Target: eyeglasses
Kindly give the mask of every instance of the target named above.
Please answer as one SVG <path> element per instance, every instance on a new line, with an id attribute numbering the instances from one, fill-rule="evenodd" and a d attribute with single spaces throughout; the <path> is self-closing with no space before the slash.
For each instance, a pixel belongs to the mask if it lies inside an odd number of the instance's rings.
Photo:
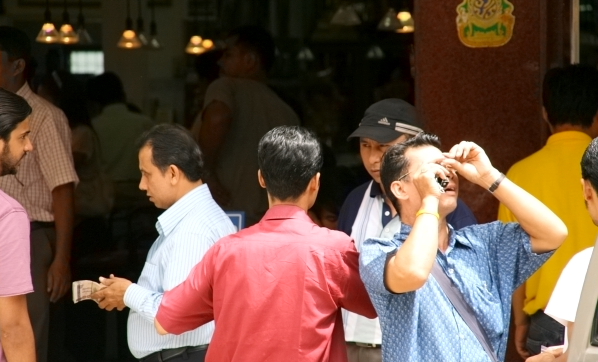
<path id="1" fill-rule="evenodd" d="M 399 177 L 396 181 L 400 181 L 401 180 L 413 172 L 411 171 L 408 172 Z"/>

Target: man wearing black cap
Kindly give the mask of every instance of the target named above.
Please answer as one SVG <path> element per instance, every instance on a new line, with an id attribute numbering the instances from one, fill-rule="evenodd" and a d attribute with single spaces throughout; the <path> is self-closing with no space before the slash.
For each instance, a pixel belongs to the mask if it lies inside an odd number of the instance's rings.
<path id="1" fill-rule="evenodd" d="M 385 99 L 374 104 L 369 107 L 358 127 L 348 138 L 359 138 L 362 163 L 373 180 L 369 181 L 353 190 L 344 202 L 339 215 L 339 230 L 343 231 L 354 239 L 358 251 L 362 250 L 361 245 L 367 238 L 380 236 L 390 238 L 399 229 L 400 221 L 392 204 L 384 195 L 380 178 L 380 166 L 382 157 L 387 148 L 395 144 L 403 142 L 423 131 L 423 126 L 417 118 L 415 107 L 400 99 Z M 369 319 L 344 310 L 343 315 L 349 362 L 381 361 L 381 332 L 378 319 Z M 478 223 L 471 210 L 459 199 L 456 210 L 447 217 L 447 221 L 456 229 Z"/>

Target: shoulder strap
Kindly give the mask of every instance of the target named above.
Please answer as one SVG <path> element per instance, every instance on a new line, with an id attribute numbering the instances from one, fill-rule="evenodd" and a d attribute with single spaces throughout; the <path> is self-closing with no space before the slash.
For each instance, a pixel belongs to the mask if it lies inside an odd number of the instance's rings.
<path id="1" fill-rule="evenodd" d="M 471 307 L 465 300 L 463 296 L 459 290 L 445 273 L 444 271 L 437 261 L 435 260 L 431 273 L 439 284 L 450 301 L 459 314 L 474 334 L 490 358 L 494 362 L 500 362 L 490 342 L 488 337 Z"/>

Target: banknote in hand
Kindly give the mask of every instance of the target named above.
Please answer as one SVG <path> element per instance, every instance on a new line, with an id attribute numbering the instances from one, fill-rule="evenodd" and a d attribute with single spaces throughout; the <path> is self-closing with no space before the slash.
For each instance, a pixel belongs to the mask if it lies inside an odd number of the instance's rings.
<path id="1" fill-rule="evenodd" d="M 93 300 L 97 303 L 99 302 L 91 298 L 91 295 L 102 289 L 106 287 L 106 286 L 96 282 L 89 280 L 82 280 L 78 281 L 73 281 L 72 286 L 73 302 L 77 303 L 84 300 Z"/>

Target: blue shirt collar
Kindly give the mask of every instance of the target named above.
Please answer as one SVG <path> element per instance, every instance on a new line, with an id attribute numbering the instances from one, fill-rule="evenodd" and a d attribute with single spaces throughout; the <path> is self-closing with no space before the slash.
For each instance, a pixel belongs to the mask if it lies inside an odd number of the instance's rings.
<path id="1" fill-rule="evenodd" d="M 456 235 L 452 226 L 448 223 L 449 231 L 449 244 L 447 250 L 447 254 L 453 249 L 457 243 L 461 245 L 465 246 L 469 248 L 473 248 L 471 242 L 466 238 L 461 235 Z M 398 245 L 402 244 L 407 238 L 412 230 L 412 226 L 402 223 L 401 227 L 400 232 L 395 234 L 394 238 Z"/>
<path id="2" fill-rule="evenodd" d="M 370 189 L 370 197 L 375 198 L 373 197 L 381 196 L 379 197 L 384 197 L 384 193 L 383 192 L 380 184 L 372 180 L 372 182 L 371 180 L 372 185 Z"/>
<path id="3" fill-rule="evenodd" d="M 182 219 L 195 207 L 197 203 L 200 203 L 204 200 L 211 198 L 211 194 L 206 184 L 203 184 L 190 191 L 177 201 L 169 208 L 160 215 L 156 224 L 156 228 L 161 235 L 168 236 Z"/>

